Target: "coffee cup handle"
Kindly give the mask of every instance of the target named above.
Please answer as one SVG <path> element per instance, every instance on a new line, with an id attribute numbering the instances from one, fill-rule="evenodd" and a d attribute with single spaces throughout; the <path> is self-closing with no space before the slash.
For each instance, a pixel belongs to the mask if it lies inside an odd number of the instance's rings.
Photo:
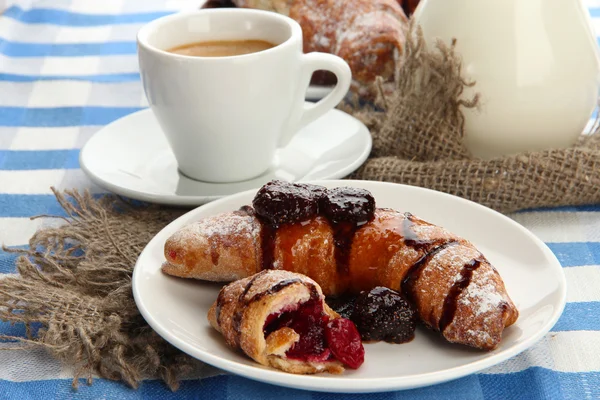
<path id="1" fill-rule="evenodd" d="M 327 53 L 311 52 L 313 53 L 302 54 L 302 67 L 299 88 L 302 92 L 302 96 L 296 96 L 301 99 L 302 103 L 294 107 L 295 115 L 290 116 L 290 123 L 287 128 L 282 133 L 279 143 L 279 147 L 283 147 L 287 146 L 295 134 L 302 128 L 323 115 L 336 106 L 344 97 L 347 93 L 350 87 L 352 77 L 350 68 L 346 62 L 340 57 Z M 331 92 L 313 105 L 306 105 L 304 101 L 304 94 L 309 86 L 312 75 L 316 70 L 326 70 L 331 72 L 337 77 L 337 83 Z"/>

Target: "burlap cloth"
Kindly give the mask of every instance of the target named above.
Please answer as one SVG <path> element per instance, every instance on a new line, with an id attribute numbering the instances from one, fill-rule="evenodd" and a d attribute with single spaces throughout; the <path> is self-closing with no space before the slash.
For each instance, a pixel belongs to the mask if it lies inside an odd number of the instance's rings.
<path id="1" fill-rule="evenodd" d="M 55 194 L 68 215 L 63 225 L 41 229 L 30 239 L 29 250 L 4 250 L 22 252 L 17 261 L 18 275 L 0 280 L 0 320 L 26 324 L 29 339 L 4 337 L 22 342 L 22 347 L 43 346 L 54 356 L 73 366 L 75 372 L 74 387 L 81 376 L 90 379 L 95 374 L 110 379 L 121 380 L 136 388 L 145 377 L 160 377 L 175 390 L 181 377 L 204 376 L 215 371 L 171 347 L 147 325 L 136 308 L 131 291 L 131 275 L 137 256 L 154 234 L 185 210 L 154 207 L 134 206 L 109 194 L 98 200 L 85 193 L 68 192 Z M 600 163 L 600 134 L 584 135 L 575 148 L 524 154 L 488 161 L 473 160 L 462 145 L 462 107 L 476 107 L 477 99 L 460 100 L 466 84 L 461 77 L 461 65 L 452 45 L 438 44 L 437 49 L 427 49 L 419 35 L 412 35 L 404 52 L 404 61 L 398 73 L 398 88 L 392 96 L 379 95 L 376 108 L 343 106 L 370 125 L 374 144 L 371 157 L 351 178 L 398 182 L 431 188 L 461 196 L 505 212 L 532 207 L 594 203 L 600 200 L 600 179 L 596 172 Z M 35 332 L 32 323 L 42 327 Z"/>

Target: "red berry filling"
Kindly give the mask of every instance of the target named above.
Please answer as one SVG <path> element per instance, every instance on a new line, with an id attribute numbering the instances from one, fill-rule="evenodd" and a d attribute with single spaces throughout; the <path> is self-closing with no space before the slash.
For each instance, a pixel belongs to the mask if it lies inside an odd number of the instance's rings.
<path id="1" fill-rule="evenodd" d="M 326 338 L 332 352 L 337 359 L 351 368 L 356 369 L 362 365 L 364 361 L 364 348 L 362 344 L 361 337 L 356 327 L 352 321 L 342 318 L 330 320 L 326 327 Z"/>
<path id="2" fill-rule="evenodd" d="M 292 309 L 284 309 L 277 313 L 270 314 L 267 318 L 263 330 L 266 337 L 273 332 L 285 327 L 289 327 L 299 334 L 300 338 L 286 353 L 287 358 L 305 361 L 320 362 L 336 358 L 351 368 L 357 368 L 364 362 L 364 350 L 358 331 L 352 322 L 343 318 L 332 320 L 324 313 L 322 304 L 319 299 L 311 299 Z"/>

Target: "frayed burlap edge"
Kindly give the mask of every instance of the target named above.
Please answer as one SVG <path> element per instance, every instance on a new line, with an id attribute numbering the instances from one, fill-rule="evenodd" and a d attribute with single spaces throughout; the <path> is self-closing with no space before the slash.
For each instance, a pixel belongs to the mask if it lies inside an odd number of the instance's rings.
<path id="1" fill-rule="evenodd" d="M 140 314 L 133 299 L 131 288 L 132 271 L 138 256 L 149 241 L 161 228 L 181 214 L 181 210 L 135 206 L 109 194 L 95 200 L 90 194 L 67 191 L 63 194 L 54 191 L 56 198 L 68 216 L 60 226 L 42 228 L 30 240 L 28 250 L 17 250 L 4 247 L 4 251 L 20 253 L 16 263 L 19 275 L 0 280 L 0 319 L 14 323 L 25 323 L 28 339 L 4 336 L 0 339 L 21 341 L 23 350 L 37 345 L 46 348 L 53 356 L 75 367 L 73 386 L 77 387 L 79 377 L 85 377 L 90 384 L 93 373 L 109 379 L 122 380 L 134 388 L 146 377 L 162 378 L 173 391 L 178 387 L 180 378 L 196 367 L 197 361 L 179 351 L 166 342 L 149 327 Z"/>

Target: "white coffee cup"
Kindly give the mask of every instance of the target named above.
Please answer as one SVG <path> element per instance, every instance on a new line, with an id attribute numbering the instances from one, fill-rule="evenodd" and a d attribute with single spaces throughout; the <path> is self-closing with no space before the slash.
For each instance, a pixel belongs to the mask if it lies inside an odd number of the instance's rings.
<path id="1" fill-rule="evenodd" d="M 275 13 L 248 9 L 207 9 L 170 15 L 150 22 L 139 31 L 137 38 L 140 71 L 145 93 L 177 160 L 180 172 L 191 178 L 211 182 L 231 182 L 249 179 L 264 173 L 271 165 L 277 148 L 286 146 L 295 134 L 304 126 L 318 118 L 337 105 L 348 91 L 351 81 L 351 72 L 346 62 L 337 56 L 323 53 L 303 54 L 301 26 L 292 19 Z M 200 57 L 175 54 L 166 50 L 191 43 L 228 40 L 262 40 L 275 44 L 273 48 L 249 54 L 221 57 Z M 305 106 L 305 93 L 312 75 L 315 70 L 329 70 L 337 76 L 337 84 L 331 93 L 314 105 Z"/>

